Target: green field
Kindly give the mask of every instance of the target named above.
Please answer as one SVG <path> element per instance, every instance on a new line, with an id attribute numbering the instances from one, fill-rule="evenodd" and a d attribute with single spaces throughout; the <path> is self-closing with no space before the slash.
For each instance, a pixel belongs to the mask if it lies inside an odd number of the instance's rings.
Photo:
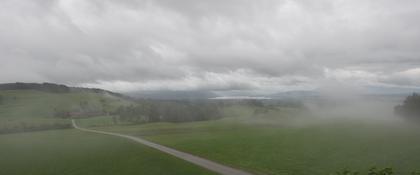
<path id="1" fill-rule="evenodd" d="M 257 174 L 276 175 L 327 175 L 343 169 L 348 169 L 365 172 L 372 167 L 393 167 L 397 174 L 405 175 L 420 170 L 420 126 L 395 119 L 365 118 L 359 116 L 355 118 L 319 118 L 303 108 L 272 106 L 268 108 L 245 105 L 228 105 L 220 109 L 224 119 L 200 122 L 135 124 L 118 121 L 111 115 L 76 120 L 80 126 L 138 136 L 167 146 Z M 0 174 L 77 174 L 172 174 L 212 174 L 207 171 L 186 162 L 125 139 L 97 134 L 84 133 L 73 129 L 47 131 L 0 135 Z M 49 123 L 70 123 L 67 119 L 53 118 L 54 109 L 77 108 L 80 102 L 87 101 L 90 106 L 105 107 L 100 103 L 105 99 L 108 103 L 109 111 L 121 105 L 128 105 L 133 102 L 102 94 L 81 92 L 63 93 L 51 93 L 24 90 L 26 91 L 1 91 L 3 102 L 0 106 L 0 128 L 12 128 L 23 125 L 45 125 Z"/>
<path id="2" fill-rule="evenodd" d="M 111 111 L 122 105 L 128 105 L 132 103 L 130 101 L 106 94 L 87 92 L 54 93 L 52 93 L 34 90 L 6 90 L 8 91 L 1 90 L 0 95 L 2 98 L 0 106 L 0 131 L 6 132 L 10 130 L 20 132 L 22 127 L 31 128 L 53 128 L 59 125 L 70 124 L 69 120 L 55 117 L 54 114 L 55 110 L 60 110 L 77 111 L 80 107 L 80 103 L 84 102 L 88 104 L 89 107 L 102 111 L 103 110 Z M 106 105 L 102 104 L 106 101 Z"/>
<path id="3" fill-rule="evenodd" d="M 64 174 L 79 175 L 109 175 L 119 174 L 124 175 L 141 174 L 150 175 L 185 174 L 213 174 L 213 173 L 184 161 L 131 141 L 121 138 L 87 133 L 71 129 L 56 130 L 9 134 L 0 134 L 0 174 L 15 175 L 49 175 Z M 26 126 L 42 126 L 61 123 L 69 124 L 70 120 L 53 117 L 54 109 L 77 110 L 81 102 L 87 102 L 89 106 L 103 110 L 104 106 L 109 112 L 122 105 L 129 105 L 133 102 L 105 94 L 86 92 L 53 93 L 31 90 L 9 90 L 0 92 L 2 99 L 0 106 L 0 129 L 11 129 Z M 114 124 L 110 116 L 91 118 L 92 123 L 100 126 Z M 106 106 L 101 103 L 105 100 L 107 102 Z M 99 123 L 103 121 L 108 123 Z"/>
<path id="4" fill-rule="evenodd" d="M 86 133 L 72 129 L 73 130 L 45 131 L 28 133 L 10 134 L 0 135 L 0 174 L 9 175 L 80 175 L 127 175 L 138 174 L 151 175 L 186 174 L 209 175 L 213 173 L 186 162 L 131 141 L 117 137 Z"/>
<path id="5" fill-rule="evenodd" d="M 95 129 L 105 130 L 139 136 L 158 143 L 213 160 L 259 174 L 273 174 L 280 175 L 287 174 L 306 175 L 325 175 L 344 169 L 349 169 L 366 172 L 370 168 L 374 166 L 381 167 L 393 167 L 398 174 L 407 174 L 420 169 L 420 130 L 418 126 L 406 124 L 400 121 L 347 119 L 318 119 L 303 123 L 298 120 L 272 120 L 273 114 L 269 114 L 268 119 L 263 118 L 258 119 L 250 117 L 235 117 L 214 121 L 183 123 L 160 123 L 140 125 L 127 125 L 108 127 L 100 127 Z M 90 122 L 84 121 L 79 121 L 86 124 Z"/>

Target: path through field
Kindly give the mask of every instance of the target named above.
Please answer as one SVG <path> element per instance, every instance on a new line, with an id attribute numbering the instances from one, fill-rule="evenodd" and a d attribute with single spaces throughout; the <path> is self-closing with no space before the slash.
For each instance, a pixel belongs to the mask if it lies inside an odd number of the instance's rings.
<path id="1" fill-rule="evenodd" d="M 96 130 L 82 128 L 78 126 L 74 120 L 72 120 L 73 127 L 76 129 L 83 131 L 109 135 L 126 138 L 153 148 L 163 152 L 174 156 L 202 167 L 221 174 L 224 175 L 253 175 L 249 173 L 241 170 L 240 170 L 229 167 L 215 162 L 186 153 L 161 145 L 136 137 L 122 134 L 115 133 Z"/>

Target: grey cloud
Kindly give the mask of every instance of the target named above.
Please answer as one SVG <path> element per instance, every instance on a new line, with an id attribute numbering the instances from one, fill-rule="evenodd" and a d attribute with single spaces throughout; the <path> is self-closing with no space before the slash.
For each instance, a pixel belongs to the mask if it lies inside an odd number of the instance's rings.
<path id="1" fill-rule="evenodd" d="M 2 0 L 0 4 L 0 61 L 0 82 L 23 81 L 49 81 L 74 85 L 85 85 L 109 88 L 119 91 L 142 89 L 171 89 L 168 84 L 177 89 L 236 90 L 289 90 L 322 86 L 320 82 L 343 81 L 361 86 L 377 84 L 420 86 L 416 78 L 408 72 L 420 68 L 420 25 L 416 22 L 420 14 L 420 2 L 408 0 L 398 1 L 387 0 L 367 1 L 323 0 L 319 1 L 301 0 L 264 0 L 260 1 L 246 0 L 216 0 L 212 1 L 198 0 L 138 0 L 107 1 L 91 0 L 56 0 L 23 2 L 10 0 Z M 238 73 L 246 69 L 245 77 Z M 331 70 L 327 76 L 324 70 Z M 372 75 L 367 78 L 362 75 Z"/>

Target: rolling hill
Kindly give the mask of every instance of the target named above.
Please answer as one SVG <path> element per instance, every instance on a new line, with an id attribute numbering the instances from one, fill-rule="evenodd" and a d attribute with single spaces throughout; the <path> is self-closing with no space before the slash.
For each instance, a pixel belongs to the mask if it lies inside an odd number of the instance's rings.
<path id="1" fill-rule="evenodd" d="M 0 84 L 0 133 L 9 132 L 14 132 L 38 130 L 44 130 L 50 128 L 58 129 L 59 128 L 67 128 L 71 126 L 67 118 L 72 117 L 81 117 L 107 115 L 116 109 L 120 106 L 129 105 L 133 103 L 129 98 L 117 93 L 112 92 L 100 89 L 78 88 L 48 83 L 39 84 L 35 83 L 10 83 L 8 84 Z"/>

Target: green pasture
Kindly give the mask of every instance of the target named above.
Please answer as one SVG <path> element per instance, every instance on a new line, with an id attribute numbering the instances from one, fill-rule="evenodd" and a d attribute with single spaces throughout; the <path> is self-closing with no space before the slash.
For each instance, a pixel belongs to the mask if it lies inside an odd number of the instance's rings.
<path id="1" fill-rule="evenodd" d="M 254 111 L 241 107 L 230 108 L 229 111 L 240 110 L 245 117 L 232 117 L 214 121 L 210 121 L 183 123 L 158 123 L 138 125 L 119 125 L 104 127 L 95 127 L 97 129 L 129 134 L 145 138 L 152 141 L 235 167 L 241 168 L 257 174 L 289 175 L 293 174 L 300 175 L 326 175 L 344 169 L 349 169 L 366 172 L 370 168 L 374 166 L 381 167 L 392 167 L 400 174 L 408 174 L 413 171 L 420 171 L 420 127 L 413 124 L 408 124 L 400 120 L 362 119 L 343 119 L 301 118 L 274 119 L 276 112 L 270 112 L 266 115 L 253 116 L 248 113 Z M 296 112 L 288 110 L 278 110 L 278 116 L 282 116 L 287 111 L 289 115 Z"/>
<path id="2" fill-rule="evenodd" d="M 9 175 L 116 175 L 131 175 L 135 174 L 146 175 L 163 175 L 174 174 L 185 175 L 189 174 L 193 175 L 209 175 L 213 173 L 179 159 L 160 152 L 127 139 L 104 135 L 87 133 L 72 129 L 70 130 L 60 130 L 0 135 L 0 174 Z"/>

